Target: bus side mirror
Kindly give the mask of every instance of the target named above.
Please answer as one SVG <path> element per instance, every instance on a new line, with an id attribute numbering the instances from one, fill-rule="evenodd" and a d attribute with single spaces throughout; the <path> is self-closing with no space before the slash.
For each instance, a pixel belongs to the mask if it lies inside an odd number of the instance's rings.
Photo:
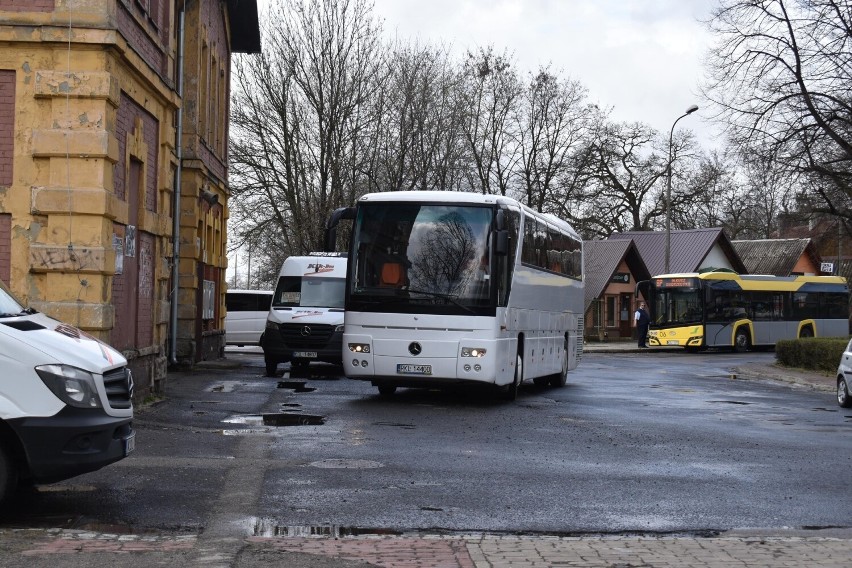
<path id="1" fill-rule="evenodd" d="M 336 247 L 337 228 L 340 221 L 344 219 L 351 220 L 355 218 L 355 213 L 356 209 L 353 207 L 339 208 L 332 212 L 327 222 L 322 247 L 325 252 L 334 252 Z"/>
<path id="2" fill-rule="evenodd" d="M 509 246 L 509 238 L 507 230 L 499 230 L 495 232 L 494 238 L 495 242 L 494 249 L 496 254 L 501 256 L 505 256 L 508 254 Z"/>
<path id="3" fill-rule="evenodd" d="M 500 209 L 496 212 L 495 221 L 495 229 L 498 231 L 503 231 L 505 228 L 505 210 Z"/>

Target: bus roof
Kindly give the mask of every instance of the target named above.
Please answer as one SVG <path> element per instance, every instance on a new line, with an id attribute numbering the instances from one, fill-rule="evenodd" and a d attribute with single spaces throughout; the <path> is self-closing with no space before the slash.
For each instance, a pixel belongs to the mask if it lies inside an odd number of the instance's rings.
<path id="1" fill-rule="evenodd" d="M 810 283 L 846 285 L 847 281 L 844 277 L 836 276 L 808 276 L 804 275 L 788 276 L 762 275 L 743 275 L 728 271 L 711 271 L 699 273 L 685 273 L 667 274 L 654 276 L 651 280 L 671 278 L 696 278 L 706 281 L 735 281 L 740 283 L 743 288 L 760 288 L 767 284 L 767 289 L 794 289 L 800 285 Z"/>

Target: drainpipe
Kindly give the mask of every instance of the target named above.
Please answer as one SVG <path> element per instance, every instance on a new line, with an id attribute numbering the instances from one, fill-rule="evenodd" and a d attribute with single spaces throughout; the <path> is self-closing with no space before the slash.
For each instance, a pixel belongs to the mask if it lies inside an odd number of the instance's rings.
<path id="1" fill-rule="evenodd" d="M 183 80 L 185 21 L 185 0 L 178 14 L 179 20 L 177 75 L 176 87 L 180 105 L 177 111 L 176 155 L 177 161 L 173 209 L 173 237 L 172 241 L 173 251 L 172 274 L 172 284 L 170 310 L 170 333 L 169 362 L 173 365 L 177 363 L 178 307 L 180 244 L 180 225 L 182 169 L 182 136 L 183 114 Z"/>

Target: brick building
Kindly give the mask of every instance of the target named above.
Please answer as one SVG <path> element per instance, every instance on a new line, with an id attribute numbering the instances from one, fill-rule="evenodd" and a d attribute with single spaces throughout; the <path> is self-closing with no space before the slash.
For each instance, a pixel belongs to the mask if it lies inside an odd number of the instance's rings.
<path id="1" fill-rule="evenodd" d="M 260 51 L 256 0 L 0 0 L 0 276 L 25 303 L 115 345 L 129 357 L 140 396 L 159 391 L 169 363 L 192 363 L 222 350 L 226 227 L 228 102 L 231 53 Z"/>

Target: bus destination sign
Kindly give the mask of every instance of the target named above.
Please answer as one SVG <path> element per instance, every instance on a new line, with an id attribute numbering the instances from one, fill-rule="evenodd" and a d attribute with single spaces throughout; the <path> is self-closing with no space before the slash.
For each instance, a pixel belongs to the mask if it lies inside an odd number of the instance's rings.
<path id="1" fill-rule="evenodd" d="M 687 277 L 675 277 L 673 278 L 661 278 L 655 279 L 655 285 L 658 289 L 669 288 L 689 288 L 691 289 L 696 287 L 696 279 Z"/>

